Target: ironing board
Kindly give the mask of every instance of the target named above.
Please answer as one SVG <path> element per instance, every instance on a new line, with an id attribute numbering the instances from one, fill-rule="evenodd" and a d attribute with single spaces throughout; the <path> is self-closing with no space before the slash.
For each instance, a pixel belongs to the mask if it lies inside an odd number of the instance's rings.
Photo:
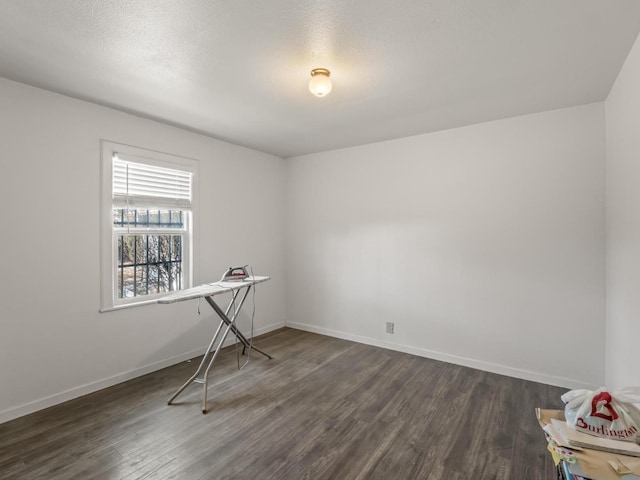
<path id="1" fill-rule="evenodd" d="M 177 396 L 192 383 L 198 383 L 203 384 L 202 401 L 202 412 L 206 413 L 208 378 L 209 371 L 230 331 L 236 336 L 243 346 L 243 355 L 248 347 L 271 359 L 272 357 L 251 344 L 235 325 L 235 320 L 245 301 L 251 288 L 256 284 L 270 280 L 269 276 L 251 276 L 241 281 L 218 282 L 206 284 L 172 293 L 156 301 L 161 304 L 169 304 L 203 297 L 221 319 L 216 331 L 208 346 L 196 371 L 175 393 L 168 401 L 169 406 Z M 224 293 L 232 293 L 232 297 L 225 311 L 216 303 L 213 297 Z M 240 302 L 236 302 L 237 297 L 243 292 Z M 206 359 L 212 354 L 208 364 Z M 202 377 L 198 377 L 204 369 Z M 222 337 L 218 337 L 223 330 Z M 233 314 L 229 315 L 233 308 Z"/>

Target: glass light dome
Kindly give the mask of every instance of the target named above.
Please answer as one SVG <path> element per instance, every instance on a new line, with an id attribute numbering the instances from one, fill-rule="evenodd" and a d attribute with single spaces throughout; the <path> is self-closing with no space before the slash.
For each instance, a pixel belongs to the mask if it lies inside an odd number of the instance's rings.
<path id="1" fill-rule="evenodd" d="M 331 92 L 332 88 L 332 83 L 330 79 L 330 71 L 326 69 L 322 68 L 316 68 L 311 71 L 312 78 L 309 82 L 309 88 L 310 92 L 316 96 L 321 97 L 325 96 Z"/>

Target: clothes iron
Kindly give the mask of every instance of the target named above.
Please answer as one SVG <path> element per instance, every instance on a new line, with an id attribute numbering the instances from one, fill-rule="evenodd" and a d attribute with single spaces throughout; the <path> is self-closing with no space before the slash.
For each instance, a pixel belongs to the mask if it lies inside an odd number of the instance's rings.
<path id="1" fill-rule="evenodd" d="M 249 277 L 249 275 L 246 269 L 246 266 L 239 266 L 237 267 L 229 267 L 223 274 L 220 280 L 221 282 L 225 282 L 242 281 Z"/>

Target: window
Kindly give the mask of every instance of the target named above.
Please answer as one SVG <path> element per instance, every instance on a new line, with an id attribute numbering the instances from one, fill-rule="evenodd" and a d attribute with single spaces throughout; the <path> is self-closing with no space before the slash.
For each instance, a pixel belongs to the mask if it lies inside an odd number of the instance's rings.
<path id="1" fill-rule="evenodd" d="M 102 287 L 101 311 L 150 302 L 169 292 L 190 287 L 192 283 L 194 198 L 197 161 L 105 141 L 102 145 Z"/>

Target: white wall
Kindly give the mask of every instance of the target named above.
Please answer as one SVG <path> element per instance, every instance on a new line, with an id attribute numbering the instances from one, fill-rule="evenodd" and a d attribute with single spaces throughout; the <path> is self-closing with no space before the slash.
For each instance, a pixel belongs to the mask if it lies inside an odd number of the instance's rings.
<path id="1" fill-rule="evenodd" d="M 288 159 L 287 325 L 396 349 L 515 376 L 568 387 L 595 386 L 604 382 L 605 284 L 604 229 L 604 104 L 598 103 L 363 146 Z M 395 335 L 385 334 L 385 321 L 395 321 Z"/>
<path id="2" fill-rule="evenodd" d="M 629 55 L 606 101 L 607 187 L 607 339 L 606 343 L 607 373 L 607 384 L 614 388 L 629 385 L 640 385 L 640 371 L 637 360 L 638 344 L 640 337 L 640 36 Z"/>
<path id="3" fill-rule="evenodd" d="M 257 293 L 256 329 L 259 333 L 284 325 L 285 301 L 283 233 L 285 164 L 282 159 L 88 103 L 5 80 L 0 78 L 0 141 L 3 171 L 0 192 L 0 264 L 2 273 L 0 335 L 0 422 L 176 362 L 201 353 L 212 333 L 214 314 L 205 303 L 198 318 L 194 301 L 171 305 L 152 305 L 99 314 L 99 204 L 100 138 L 196 159 L 200 162 L 200 191 L 199 248 L 196 252 L 199 282 L 217 280 L 226 266 L 251 262 L 257 274 L 271 274 L 274 280 L 261 285 Z M 243 326 L 248 325 L 248 313 L 244 313 Z"/>

